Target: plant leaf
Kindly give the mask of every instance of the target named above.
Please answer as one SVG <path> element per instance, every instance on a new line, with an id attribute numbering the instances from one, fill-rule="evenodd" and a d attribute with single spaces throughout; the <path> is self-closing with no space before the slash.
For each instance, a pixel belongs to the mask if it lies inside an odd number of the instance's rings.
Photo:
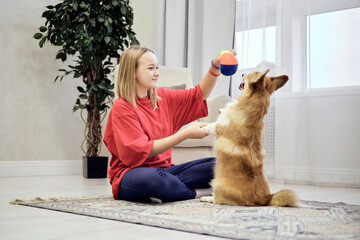
<path id="1" fill-rule="evenodd" d="M 66 59 L 66 54 L 60 50 L 57 54 L 56 57 L 56 59 L 60 59 L 64 62 Z"/>
<path id="2" fill-rule="evenodd" d="M 90 92 L 95 91 L 93 92 L 98 92 L 98 88 L 97 87 L 93 85 L 92 87 L 91 85 Z"/>
<path id="3" fill-rule="evenodd" d="M 99 84 L 98 87 L 103 90 L 107 90 L 107 87 L 105 85 L 101 84 Z"/>
<path id="4" fill-rule="evenodd" d="M 46 32 L 47 30 L 48 29 L 44 26 L 42 26 L 39 28 L 40 32 Z"/>
<path id="5" fill-rule="evenodd" d="M 46 40 L 46 36 L 45 36 L 39 41 L 39 45 L 41 49 L 42 48 Z"/>
<path id="6" fill-rule="evenodd" d="M 43 34 L 41 33 L 35 33 L 33 37 L 36 39 L 39 39 L 43 37 Z"/>
<path id="7" fill-rule="evenodd" d="M 111 25 L 110 24 L 108 25 L 107 26 L 108 33 L 112 33 L 112 29 L 113 29 Z"/>
<path id="8" fill-rule="evenodd" d="M 85 19 L 85 17 L 83 16 L 79 17 L 78 20 L 79 22 L 83 22 Z"/>
<path id="9" fill-rule="evenodd" d="M 104 22 L 104 18 L 101 16 L 100 16 L 97 18 L 100 23 Z"/>
<path id="10" fill-rule="evenodd" d="M 78 86 L 77 88 L 79 92 L 83 93 L 87 92 L 82 88 L 84 87 Z"/>
<path id="11" fill-rule="evenodd" d="M 63 52 L 58 52 L 56 56 L 56 59 L 61 59 L 61 58 L 63 54 Z"/>
<path id="12" fill-rule="evenodd" d="M 83 2 L 81 2 L 80 5 L 81 8 L 87 8 L 87 4 Z"/>
<path id="13" fill-rule="evenodd" d="M 73 108 L 73 112 L 77 111 L 79 108 L 80 107 L 75 105 Z"/>
<path id="14" fill-rule="evenodd" d="M 80 97 L 78 98 L 83 99 L 88 99 L 88 98 L 86 94 L 82 94 L 78 96 Z"/>
<path id="15" fill-rule="evenodd" d="M 127 11 L 126 5 L 125 7 L 124 5 L 120 7 L 122 8 L 120 9 L 122 14 L 125 15 L 126 15 Z"/>
<path id="16" fill-rule="evenodd" d="M 80 73 L 75 71 L 73 76 L 74 78 L 78 78 L 82 76 Z"/>

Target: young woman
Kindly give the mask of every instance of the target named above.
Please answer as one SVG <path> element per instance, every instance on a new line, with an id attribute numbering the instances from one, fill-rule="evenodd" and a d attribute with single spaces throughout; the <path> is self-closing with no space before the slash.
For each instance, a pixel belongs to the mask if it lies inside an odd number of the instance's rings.
<path id="1" fill-rule="evenodd" d="M 119 97 L 114 103 L 109 115 L 103 140 L 112 156 L 110 163 L 109 176 L 114 198 L 131 201 L 150 202 L 165 202 L 197 198 L 205 193 L 211 194 L 209 182 L 213 177 L 214 158 L 199 159 L 178 165 L 171 164 L 171 148 L 182 141 L 189 138 L 200 139 L 207 136 L 207 132 L 201 128 L 207 124 L 194 125 L 179 131 L 182 126 L 207 115 L 208 113 L 206 99 L 213 89 L 219 74 L 219 56 L 212 61 L 209 71 L 198 85 L 194 88 L 185 90 L 157 89 L 157 82 L 159 77 L 158 64 L 155 54 L 150 49 L 134 46 L 124 51 L 121 56 L 116 90 Z"/>

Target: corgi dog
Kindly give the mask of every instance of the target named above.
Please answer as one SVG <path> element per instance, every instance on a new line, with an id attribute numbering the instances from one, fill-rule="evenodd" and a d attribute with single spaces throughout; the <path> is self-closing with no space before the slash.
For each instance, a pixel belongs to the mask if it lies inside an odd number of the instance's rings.
<path id="1" fill-rule="evenodd" d="M 289 190 L 282 190 L 272 195 L 268 184 L 263 172 L 263 161 L 265 154 L 262 144 L 262 134 L 264 126 L 264 117 L 267 113 L 270 103 L 270 97 L 272 93 L 283 86 L 288 80 L 288 76 L 284 75 L 275 77 L 270 77 L 266 76 L 269 70 L 262 72 L 253 72 L 247 75 L 243 75 L 243 81 L 240 85 L 240 90 L 243 90 L 243 94 L 238 97 L 236 102 L 228 104 L 220 114 L 216 122 L 209 124 L 203 128 L 210 134 L 217 136 L 214 148 L 217 155 L 214 178 L 211 183 L 213 190 L 213 197 L 202 197 L 201 201 L 237 206 L 286 206 L 293 207 L 298 206 L 299 200 L 293 191 Z"/>

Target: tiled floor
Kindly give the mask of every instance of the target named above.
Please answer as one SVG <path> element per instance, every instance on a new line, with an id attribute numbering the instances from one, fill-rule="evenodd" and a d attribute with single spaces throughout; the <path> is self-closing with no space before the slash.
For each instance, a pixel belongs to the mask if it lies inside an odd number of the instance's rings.
<path id="1" fill-rule="evenodd" d="M 175 239 L 188 240 L 217 239 L 214 237 L 139 225 L 77 215 L 28 207 L 10 205 L 9 202 L 17 198 L 27 200 L 36 197 L 48 198 L 53 197 L 68 197 L 94 195 L 111 195 L 111 187 L 106 179 L 85 179 L 81 176 L 72 176 L 13 177 L 15 178 L 0 178 L 0 239 L 8 240 L 15 239 L 40 240 L 43 239 L 84 239 L 89 240 L 94 239 L 98 240 L 109 239 L 150 239 L 162 240 Z M 270 183 L 271 190 L 274 192 L 285 188 L 294 190 L 298 195 L 300 199 L 333 202 L 344 202 L 350 204 L 356 204 L 360 205 L 360 189 L 352 188 L 343 188 L 325 187 L 302 185 L 287 185 Z"/>

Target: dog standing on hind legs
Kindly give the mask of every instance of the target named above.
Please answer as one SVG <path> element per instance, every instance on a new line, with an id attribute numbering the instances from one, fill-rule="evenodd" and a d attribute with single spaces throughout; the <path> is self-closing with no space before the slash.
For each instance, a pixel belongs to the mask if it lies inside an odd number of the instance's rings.
<path id="1" fill-rule="evenodd" d="M 251 206 L 286 206 L 293 207 L 297 206 L 299 201 L 295 193 L 290 190 L 282 190 L 272 195 L 269 186 L 263 172 L 263 161 L 265 154 L 262 144 L 262 134 L 264 126 L 264 119 L 270 104 L 270 97 L 272 93 L 283 86 L 288 80 L 288 76 L 284 75 L 275 77 L 270 77 L 266 76 L 269 70 L 262 72 L 254 72 L 244 76 L 240 88 L 244 93 L 238 97 L 236 102 L 228 104 L 220 114 L 217 121 L 204 127 L 209 133 L 218 136 L 215 145 L 215 149 L 217 156 L 217 162 L 215 168 L 215 176 L 211 183 L 214 191 L 212 197 L 202 197 L 200 201 L 212 202 L 216 204 Z"/>

